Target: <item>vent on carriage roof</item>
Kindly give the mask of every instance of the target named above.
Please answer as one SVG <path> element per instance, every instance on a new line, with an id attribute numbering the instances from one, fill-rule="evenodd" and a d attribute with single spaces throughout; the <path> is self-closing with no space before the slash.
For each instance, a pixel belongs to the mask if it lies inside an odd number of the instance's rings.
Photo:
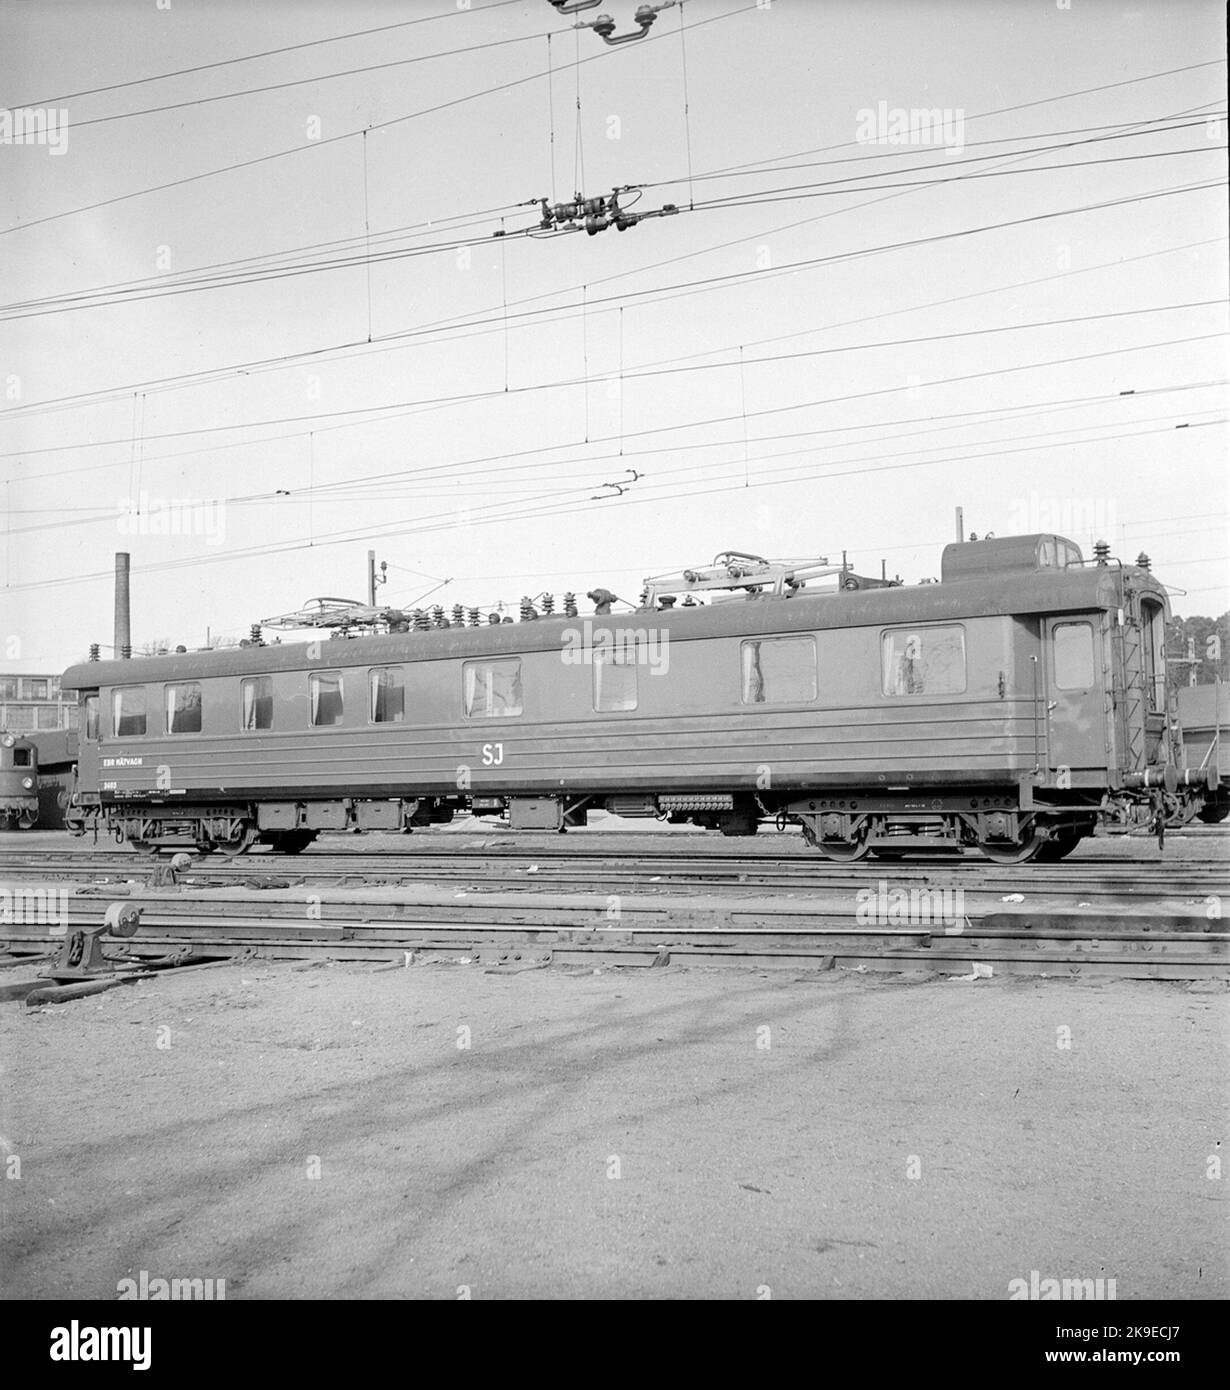
<path id="1" fill-rule="evenodd" d="M 1082 563 L 1082 553 L 1075 543 L 1054 534 L 1044 533 L 947 544 L 943 551 L 941 573 L 942 583 L 1009 572 L 1052 570 Z"/>

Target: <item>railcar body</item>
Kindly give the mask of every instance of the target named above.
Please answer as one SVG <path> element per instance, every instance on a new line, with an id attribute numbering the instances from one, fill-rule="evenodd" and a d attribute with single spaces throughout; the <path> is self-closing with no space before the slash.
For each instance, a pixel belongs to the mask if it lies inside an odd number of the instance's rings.
<path id="1" fill-rule="evenodd" d="M 1180 688 L 1177 693 L 1177 710 L 1181 723 L 1186 762 L 1190 768 L 1201 769 L 1213 768 L 1218 776 L 1219 785 L 1198 813 L 1198 818 L 1205 823 L 1216 824 L 1230 816 L 1230 686 L 1217 684 Z"/>
<path id="2" fill-rule="evenodd" d="M 39 811 L 38 790 L 38 761 L 37 748 L 31 740 L 11 733 L 0 734 L 0 830 L 31 829 L 38 820 Z"/>
<path id="3" fill-rule="evenodd" d="M 594 808 L 694 823 L 731 834 L 752 834 L 765 820 L 799 824 L 808 840 L 833 860 L 975 845 L 1003 862 L 1061 858 L 1100 821 L 1131 829 L 1179 823 L 1199 813 L 1217 774 L 1184 768 L 1181 734 L 1166 694 L 1163 640 L 1167 594 L 1147 568 L 1084 559 L 1064 538 L 1040 535 L 948 545 L 939 583 L 832 590 L 733 583 L 727 600 L 677 608 L 667 597 L 637 611 L 75 665 L 62 679 L 82 700 L 75 828 L 99 823 L 140 848 L 186 843 L 238 853 L 258 841 L 295 853 L 323 829 L 411 829 L 467 811 L 508 816 L 512 828 L 566 830 Z"/>

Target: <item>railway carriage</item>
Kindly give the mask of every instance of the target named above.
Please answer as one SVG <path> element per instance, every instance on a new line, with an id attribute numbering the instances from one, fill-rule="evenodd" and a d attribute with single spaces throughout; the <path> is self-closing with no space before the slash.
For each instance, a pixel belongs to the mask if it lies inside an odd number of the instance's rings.
<path id="1" fill-rule="evenodd" d="M 322 830 L 405 830 L 450 819 L 457 811 L 506 816 L 513 829 L 567 830 L 594 809 L 694 823 L 730 834 L 753 834 L 764 821 L 796 825 L 827 858 L 845 860 L 975 846 L 1000 862 L 1061 858 L 1099 823 L 1158 831 L 1196 816 L 1216 785 L 1215 769 L 1185 770 L 1181 734 L 1167 699 L 1163 648 L 1167 595 L 1145 564 L 1123 565 L 1101 547 L 1091 563 L 1064 537 L 1034 535 L 946 546 L 940 582 L 909 586 L 861 580 L 842 567 L 829 590 L 808 586 L 802 567 L 726 557 L 709 569 L 648 583 L 645 604 L 634 613 L 563 617 L 77 665 L 62 677 L 82 702 L 75 829 L 98 823 L 141 849 L 185 843 L 236 854 L 258 842 L 296 853 Z"/>
<path id="2" fill-rule="evenodd" d="M 1230 740 L 1222 736 L 1222 730 L 1230 727 L 1230 688 L 1219 683 L 1180 688 L 1177 693 L 1177 710 L 1181 721 L 1185 755 L 1188 765 L 1197 769 L 1214 768 L 1220 783 L 1198 814 L 1198 820 L 1208 824 L 1218 824 L 1230 816 Z"/>

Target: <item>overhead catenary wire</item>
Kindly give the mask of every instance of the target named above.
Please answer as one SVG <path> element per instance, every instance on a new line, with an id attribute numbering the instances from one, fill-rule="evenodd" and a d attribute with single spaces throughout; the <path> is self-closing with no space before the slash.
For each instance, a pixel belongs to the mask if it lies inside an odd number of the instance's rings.
<path id="1" fill-rule="evenodd" d="M 679 27 L 682 79 L 683 111 L 689 197 L 689 210 L 694 210 L 693 185 L 692 178 L 693 172 L 692 149 L 690 123 L 690 107 L 688 87 L 688 76 L 686 52 L 685 21 L 685 0 L 679 0 Z"/>
<path id="2" fill-rule="evenodd" d="M 8 309 L 59 302 L 72 302 L 80 298 L 147 286 L 173 285 L 182 282 L 195 283 L 210 272 L 236 267 L 252 266 L 262 262 L 276 262 L 306 252 L 357 244 L 358 238 L 350 237 L 220 262 L 170 274 L 150 276 L 8 303 L 0 307 Z M 1037 146 L 1015 153 L 1021 155 L 1056 149 L 1068 149 L 1078 144 L 1147 137 L 1202 124 L 1208 116 L 1204 114 L 1197 122 L 1186 121 L 1178 125 L 1164 125 L 1179 118 L 1173 116 L 1148 118 L 1131 124 L 1130 130 L 1119 126 L 1102 126 L 1027 137 L 1033 139 L 1049 139 L 1053 136 L 1111 130 L 1115 133 L 1086 142 L 1072 141 L 1053 146 Z M 376 235 L 378 241 L 398 235 L 427 235 L 451 223 L 476 223 L 528 204 L 524 202 L 443 217 L 438 216 L 416 226 L 389 229 Z M 851 162 L 877 162 L 883 159 L 917 158 L 924 155 L 922 150 L 911 149 L 866 155 L 857 160 L 822 161 L 813 165 L 792 167 L 832 167 Z M 981 160 L 998 158 L 998 155 L 985 155 L 973 160 L 964 160 L 956 167 L 949 161 L 942 161 L 937 165 L 916 166 L 910 172 L 938 167 L 948 170 Z M 680 180 L 671 179 L 637 186 L 645 189 L 670 186 Z M 703 253 L 738 244 L 737 240 L 706 249 Z M 997 144 L 1026 137 L 1002 137 L 988 143 Z M 672 264 L 677 257 L 655 265 Z M 758 174 L 782 170 L 754 171 Z M 758 232 L 752 235 L 764 235 L 768 233 Z"/>
<path id="3" fill-rule="evenodd" d="M 264 283 L 294 276 L 344 270 L 371 260 L 370 227 L 362 251 L 295 263 L 265 266 L 240 263 L 230 272 L 187 271 L 169 275 L 0 305 L 0 319 L 23 318 L 41 314 L 109 307 L 186 293 Z M 1031 168 L 963 172 L 964 162 L 921 166 L 920 173 L 940 168 L 947 171 L 943 177 L 880 184 L 879 188 L 912 190 L 972 179 L 1044 174 L 1060 170 L 1201 154 L 1222 154 L 1224 146 L 1206 144 L 1193 147 L 1044 165 Z M 841 179 L 720 196 L 692 204 L 690 212 L 759 206 L 814 197 L 846 196 L 880 189 L 867 186 L 846 186 L 850 179 Z M 374 253 L 380 263 L 453 250 L 458 244 L 455 238 L 425 246 L 392 247 Z M 1014 162 L 1030 154 L 1072 148 L 1067 144 L 1015 152 Z M 532 229 L 500 230 L 500 237 L 525 237 Z M 894 178 L 893 170 L 850 178 Z M 468 238 L 466 244 L 483 245 L 490 234 Z M 367 166 L 366 135 L 363 131 L 365 180 Z M 1154 131 L 1136 131 L 1135 136 L 1152 135 Z M 998 158 L 990 154 L 978 160 Z"/>
<path id="4" fill-rule="evenodd" d="M 149 573 L 252 558 L 258 555 L 283 554 L 312 547 L 345 544 L 359 538 L 373 540 L 450 528 L 455 522 L 451 512 L 438 517 L 402 519 L 375 530 L 367 526 L 313 537 L 307 541 L 280 542 L 220 553 L 190 556 L 141 566 L 141 572 Z M 502 503 L 474 510 L 469 521 L 471 525 L 502 524 L 529 517 L 560 516 L 602 504 L 593 500 L 545 506 L 517 513 Z M 109 570 L 45 579 L 7 586 L 9 590 L 48 589 L 70 584 L 92 582 L 107 577 Z M 873 468 L 849 468 L 824 474 L 828 478 L 928 466 L 945 459 L 893 463 Z M 687 490 L 672 496 L 693 498 L 739 489 L 742 485 L 737 481 L 730 485 Z M 1114 438 L 1135 438 L 1175 432 L 1173 426 L 1162 429 L 1107 436 L 1079 442 L 1089 444 L 1102 443 Z M 658 504 L 672 498 L 632 492 L 623 499 L 624 505 Z M 779 479 L 773 486 L 796 484 L 814 480 L 814 465 L 808 465 L 802 478 Z M 956 461 L 970 462 L 1003 455 L 1003 449 L 980 455 L 972 455 Z M 1007 452 L 1020 453 L 1055 447 L 1050 443 Z M 770 486 L 762 475 L 757 486 Z M 1209 427 L 1225 420 L 1202 422 Z"/>
<path id="5" fill-rule="evenodd" d="M 1228 60 L 1221 58 L 1150 73 L 1110 83 L 1049 96 L 965 116 L 965 124 L 1058 102 L 1101 93 L 1107 91 L 1217 66 L 1224 66 Z M 785 159 L 798 158 L 805 155 L 829 152 L 833 150 L 853 147 L 858 141 L 845 141 L 826 146 L 813 147 L 786 155 L 768 157 L 764 159 L 726 167 L 712 172 L 725 173 L 751 168 L 758 165 L 770 165 Z"/>
<path id="6" fill-rule="evenodd" d="M 997 423 L 988 417 L 1024 412 L 1047 413 L 1062 410 L 1094 408 L 1186 391 L 1213 389 L 1229 384 L 1226 378 L 1211 378 L 1200 381 L 1135 387 L 1130 391 L 1099 392 L 1093 395 L 1025 402 L 979 410 L 928 414 L 899 420 L 816 427 L 756 437 L 759 443 L 836 434 L 855 433 L 884 426 L 929 424 L 937 420 Z M 492 472 L 509 473 L 542 466 L 554 466 L 559 461 L 542 457 L 584 447 L 584 441 L 579 438 L 546 445 L 462 459 L 445 464 L 419 464 L 412 470 L 401 469 L 347 479 L 344 483 L 319 485 L 318 491 L 327 492 L 334 488 L 373 485 L 400 477 L 463 470 L 468 479 Z M 146 462 L 178 460 L 231 449 L 262 448 L 269 444 L 308 438 L 304 431 L 154 456 Z M 668 444 L 654 445 L 630 452 L 632 458 L 733 444 L 738 440 L 705 440 L 694 442 L 674 440 Z M 25 482 L 118 466 L 112 463 L 93 463 L 41 474 L 26 475 Z M 317 428 L 312 435 L 357 428 L 353 421 Z M 586 462 L 608 461 L 624 455 L 613 453 L 593 455 L 586 455 Z M 701 429 L 715 422 L 709 419 L 695 424 Z M 282 490 L 257 495 L 268 497 L 281 495 Z M 936 428 L 960 428 L 947 425 Z"/>
<path id="7" fill-rule="evenodd" d="M 463 14 L 479 14 L 500 9 L 523 0 L 492 0 L 475 8 L 458 6 L 451 12 L 417 18 L 297 43 L 157 74 L 44 98 L 37 101 L 13 102 L 12 107 L 47 107 L 63 101 L 139 86 L 248 62 L 330 44 L 459 17 Z"/>
<path id="8" fill-rule="evenodd" d="M 470 56 L 477 52 L 531 41 L 543 37 L 542 32 L 471 45 L 435 53 L 419 54 L 406 58 L 258 86 L 239 90 L 196 97 L 189 100 L 84 119 L 73 119 L 74 130 L 166 112 L 203 107 L 217 102 L 264 94 L 359 75 L 459 56 Z"/>
<path id="9" fill-rule="evenodd" d="M 304 423 L 357 415 L 378 417 L 386 411 L 441 401 L 469 403 L 484 396 L 504 394 L 496 391 L 414 402 L 399 402 L 380 406 L 352 407 L 344 409 L 161 432 L 146 436 L 150 440 L 173 439 L 288 423 Z M 1205 341 L 1224 339 L 1225 333 L 1205 333 L 1140 344 L 1124 345 L 1096 352 L 1055 358 L 939 379 L 922 384 L 928 386 L 957 383 L 1017 372 L 1098 359 L 1109 356 Z M 749 418 L 874 397 L 906 389 L 902 386 L 889 386 L 867 391 L 768 408 L 747 413 Z M 94 440 L 0 453 L 0 458 L 26 457 L 127 443 L 126 437 L 101 441 Z M 635 434 L 655 434 L 696 427 L 692 421 L 650 427 Z M 509 394 L 535 389 L 553 389 L 559 383 L 544 383 L 535 388 L 519 387 Z M 741 417 L 737 414 L 716 418 L 707 423 L 735 421 Z M 584 376 L 567 384 L 587 388 L 588 377 Z M 601 442 L 611 442 L 611 436 L 605 436 Z M 591 442 L 587 431 L 585 443 Z"/>
<path id="10" fill-rule="evenodd" d="M 0 424 L 6 417 L 55 412 L 121 399 L 136 389 L 151 391 L 212 384 L 236 375 L 249 376 L 259 372 L 288 370 L 307 361 L 320 362 L 363 350 L 364 345 L 358 341 L 257 359 L 160 378 L 22 404 L 0 411 Z M 749 347 L 770 343 L 948 305 L 1108 269 L 1117 269 L 1142 261 L 1198 249 L 1227 240 L 1225 236 L 1179 244 L 1134 256 L 1053 272 L 1043 276 L 938 299 L 790 333 L 749 340 Z M 709 356 L 725 349 L 719 349 L 641 364 L 651 366 Z M 378 342 L 374 345 L 379 352 L 400 350 L 403 345 Z M 479 328 L 467 336 L 481 335 L 489 330 Z"/>
<path id="11" fill-rule="evenodd" d="M 59 220 L 193 183 L 327 147 L 358 135 L 360 130 L 351 130 L 300 145 L 200 172 L 84 205 L 20 222 L 0 230 L 0 237 Z M 545 71 L 514 79 L 377 123 L 371 128 L 383 130 L 525 85 L 547 75 Z M 694 27 L 718 22 L 755 9 L 753 3 L 700 20 Z M 617 48 L 604 50 L 587 58 L 577 58 L 577 66 L 610 59 L 627 50 Z M 649 34 L 644 42 L 651 43 L 664 36 Z"/>
<path id="12" fill-rule="evenodd" d="M 500 266 L 501 280 L 501 291 L 500 316 L 503 321 L 499 330 L 504 334 L 505 364 L 505 375 L 504 386 L 506 392 L 508 388 L 508 345 L 509 341 L 508 312 L 509 307 L 506 277 L 507 276 L 506 259 L 509 253 L 505 242 L 500 249 L 501 262 Z M 370 319 L 371 310 L 370 303 L 370 277 L 372 273 L 372 265 L 369 258 L 372 243 L 371 230 L 368 220 L 366 205 L 367 201 L 365 188 L 365 223 L 363 243 L 364 260 L 367 270 L 369 286 L 369 309 L 368 342 L 363 346 L 375 351 L 385 351 L 385 345 L 378 340 L 372 343 L 372 325 Z M 618 437 L 621 454 L 624 447 L 623 428 L 623 393 L 624 371 L 623 348 L 623 328 L 624 310 L 631 301 L 625 301 L 621 299 L 618 303 L 620 335 L 620 428 Z M 890 177 L 903 178 L 911 178 L 921 173 L 916 164 L 915 160 L 910 160 L 910 169 L 906 170 L 899 168 L 893 171 L 885 171 Z M 429 402 L 422 404 L 416 404 L 409 408 L 413 410 L 432 409 L 438 405 L 442 408 L 449 408 L 458 398 L 443 398 L 435 403 Z M 467 323 L 460 326 L 456 335 L 442 341 L 461 341 L 463 335 L 475 333 L 482 331 L 473 324 Z M 818 185 L 811 185 L 801 184 L 785 189 L 776 189 L 771 188 L 760 191 L 771 194 L 775 191 L 783 195 L 804 190 L 810 191 L 813 187 L 818 189 Z M 584 332 L 585 318 L 588 307 L 587 301 L 591 291 L 583 287 L 581 292 L 580 311 L 582 318 L 582 327 Z M 312 474 L 311 468 L 309 468 L 309 486 L 308 493 L 310 497 L 318 496 L 318 489 Z M 692 177 L 691 156 L 689 151 L 687 184 L 688 182 L 689 201 L 692 202 Z M 585 384 L 581 389 L 585 390 L 588 406 L 588 384 L 590 380 L 588 357 L 586 359 L 584 376 Z M 720 199 L 715 200 L 715 205 L 736 207 L 741 205 L 741 200 L 736 198 L 726 202 Z M 336 492 L 330 494 L 334 500 L 344 503 L 350 500 L 350 494 Z M 762 181 L 776 184 L 780 181 L 781 175 L 769 170 L 768 177 Z M 740 362 L 740 372 L 742 377 L 745 346 L 742 340 L 738 346 Z M 425 481 L 421 485 L 411 480 L 399 485 L 393 485 L 405 488 L 424 487 L 428 485 Z M 880 186 L 887 187 L 896 187 L 911 188 L 921 186 L 913 184 L 896 184 L 888 181 Z M 242 441 L 237 446 L 228 445 L 220 447 L 250 447 L 254 445 L 258 445 L 263 441 Z M 718 370 L 731 365 L 718 362 L 713 362 L 708 365 L 707 370 Z M 744 486 L 746 486 L 746 432 L 744 432 Z M 383 414 L 380 418 L 366 423 L 377 425 L 392 417 Z M 681 9 L 681 58 L 683 47 L 683 15 Z M 506 486 L 509 490 L 519 485 L 512 483 L 510 479 Z M 990 327 L 982 331 L 990 333 L 998 331 L 995 327 Z M 686 445 L 681 444 L 668 447 L 702 447 L 695 445 Z M 581 459 L 576 466 L 579 468 L 584 466 L 585 460 Z M 353 485 L 353 479 L 338 486 Z M 465 399 L 480 399 L 483 397 L 472 395 Z M 366 155 L 366 131 L 364 131 L 364 146 Z M 856 345 L 856 350 L 871 345 Z M 846 351 L 846 349 L 835 348 L 830 351 Z M 989 159 L 1001 157 L 997 155 L 984 157 Z M 332 415 L 318 418 L 325 419 L 333 419 Z M 565 313 L 573 313 L 573 309 L 566 309 Z M 551 321 L 546 319 L 539 319 L 535 322 Z M 1176 154 L 1186 152 L 1173 151 L 1168 153 Z M 350 425 L 339 425 L 338 428 L 346 428 Z M 1040 170 L 1031 170 L 1026 172 L 1045 172 Z M 754 367 L 754 363 L 749 360 L 749 367 Z M 317 431 L 313 430 L 311 436 L 312 440 Z M 634 302 L 652 302 L 646 299 Z M 673 290 L 678 287 L 670 286 L 667 290 Z M 949 180 L 936 180 L 936 184 Z M 871 176 L 866 174 L 865 179 L 869 181 Z M 945 173 L 949 172 L 949 168 L 944 166 Z M 756 440 L 756 448 L 762 447 Z M 1065 168 L 1070 166 L 1062 165 L 1056 167 Z M 551 176 L 554 183 L 554 168 Z M 741 403 L 745 408 L 746 404 L 745 399 Z M 685 112 L 687 100 L 685 90 Z M 1152 312 L 1152 310 L 1144 310 L 1138 312 Z M 1108 397 L 1106 401 L 1110 402 L 1112 398 Z M 366 160 L 364 170 L 366 177 Z M 764 360 L 781 360 L 776 358 Z M 674 470 L 667 469 L 668 474 Z M 789 356 L 783 353 L 782 358 Z M 601 442 L 595 439 L 594 444 Z M 1093 425 L 1085 428 L 1093 429 Z M 106 433 L 104 429 L 98 433 Z M 332 486 L 332 484 L 326 484 L 322 486 Z M 398 409 L 406 408 L 399 405 Z M 319 495 L 326 495 L 322 491 Z M 364 494 L 370 497 L 371 493 Z M 1114 86 L 1121 84 L 1108 84 Z M 807 332 L 816 330 L 803 330 Z M 664 371 L 661 375 L 667 375 Z M 318 417 L 307 417 L 314 419 Z M 586 435 L 588 439 L 588 429 Z M 300 499 L 296 497 L 296 502 Z M 1159 132 L 1163 134 L 1168 132 Z M 1136 424 L 1141 422 L 1132 422 Z M 1054 433 L 1063 433 L 1058 431 Z M 883 156 L 875 156 L 879 158 Z"/>
<path id="13" fill-rule="evenodd" d="M 454 502 L 458 496 L 456 484 L 445 485 L 438 479 L 416 484 L 408 483 L 375 495 L 368 490 L 352 495 L 345 482 L 287 493 L 263 493 L 215 498 L 217 506 L 278 506 L 313 505 L 319 492 L 331 489 L 327 499 L 331 505 L 340 506 L 380 501 L 386 503 L 411 500 L 446 499 Z M 922 448 L 895 449 L 885 454 L 864 455 L 857 463 L 939 453 L 948 461 L 960 463 L 965 456 L 954 451 L 995 444 L 997 450 L 1012 453 L 1004 446 L 1041 438 L 1058 447 L 1134 437 L 1136 433 L 1151 434 L 1155 432 L 1121 430 L 1098 434 L 1092 440 L 1059 437 L 1105 429 L 1103 425 L 1091 424 L 1015 435 Z M 578 459 L 570 462 L 574 472 L 568 476 L 553 470 L 549 482 L 540 485 L 535 481 L 480 482 L 483 497 L 499 492 L 518 492 L 518 503 L 541 498 L 557 498 L 568 493 L 586 493 L 593 487 L 591 479 L 596 459 Z M 657 468 L 653 477 L 681 480 L 688 475 L 700 475 L 706 479 L 726 473 L 737 480 L 745 464 L 737 437 L 716 444 L 710 443 L 706 448 L 731 448 L 735 456 L 728 460 L 710 458 L 699 464 Z M 812 444 L 755 455 L 755 462 L 816 455 L 818 450 L 833 451 L 922 436 L 935 432 L 926 430 L 914 434 L 873 436 L 868 439 L 823 445 Z M 1167 421 L 1175 428 L 1227 422 L 1220 405 L 1211 409 L 1145 417 L 1131 422 L 1134 426 Z M 56 529 L 59 525 L 82 526 L 114 521 L 116 507 L 69 509 L 85 514 L 64 522 L 57 520 L 12 529 L 12 535 Z M 834 458 L 822 462 L 824 467 L 852 461 Z M 19 512 L 42 513 L 48 508 L 19 509 Z M 1217 414 L 1217 420 L 1201 420 L 1199 416 Z M 1188 422 L 1181 426 L 1173 426 L 1174 421 Z M 740 487 L 750 486 L 745 477 Z M 969 426 L 947 426 L 948 430 Z M 542 491 L 527 490 L 542 486 Z M 977 454 L 978 458 L 995 455 Z"/>
<path id="14" fill-rule="evenodd" d="M 843 261 L 969 235 L 1044 220 L 1077 212 L 1090 211 L 1182 192 L 1190 192 L 1219 185 L 1205 184 L 1158 191 L 1148 194 L 1044 214 L 1036 214 L 1002 223 L 952 232 L 874 248 L 861 248 L 855 251 L 786 264 L 780 267 L 741 272 L 726 276 L 710 277 L 672 287 L 669 293 L 659 292 L 664 299 L 676 298 L 679 294 L 754 277 L 777 275 L 816 265 Z M 368 414 L 402 407 L 406 403 L 396 403 L 392 406 L 357 408 L 340 414 Z M 77 447 L 95 447 L 96 440 L 87 444 L 57 446 L 53 448 L 18 451 L 26 453 L 54 452 Z M 183 432 L 185 434 L 204 433 L 250 426 L 244 426 L 218 426 Z M 625 296 L 613 296 L 600 302 L 619 301 L 625 298 L 639 298 L 652 291 L 633 291 Z M 479 399 L 489 392 L 466 393 L 454 399 L 461 402 Z M 392 340 L 416 336 L 429 330 L 423 329 L 414 332 L 390 335 Z M 323 415 L 310 415 L 302 417 L 282 417 L 271 423 L 280 423 L 290 419 L 319 419 Z M 586 300 L 582 307 L 594 307 Z M 0 453 L 0 458 L 14 455 Z M 536 316 L 545 311 L 532 311 Z M 528 314 L 517 317 L 532 317 Z"/>

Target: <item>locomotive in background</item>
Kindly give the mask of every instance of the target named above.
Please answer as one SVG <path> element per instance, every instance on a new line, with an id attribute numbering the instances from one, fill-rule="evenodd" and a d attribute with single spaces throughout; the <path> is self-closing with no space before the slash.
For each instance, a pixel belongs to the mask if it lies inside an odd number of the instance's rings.
<path id="1" fill-rule="evenodd" d="M 37 748 L 32 740 L 5 732 L 0 738 L 0 831 L 32 828 L 38 819 L 39 811 L 38 777 L 39 771 Z"/>
<path id="2" fill-rule="evenodd" d="M 188 845 L 240 854 L 257 843 L 297 853 L 322 830 L 404 830 L 449 820 L 458 812 L 505 816 L 513 829 L 566 830 L 597 809 L 752 835 L 764 822 L 796 826 L 826 858 L 843 861 L 973 847 L 1002 863 L 1061 859 L 1098 826 L 1146 832 L 1223 815 L 1218 728 L 1204 756 L 1185 738 L 1166 684 L 1167 593 L 1144 562 L 1123 564 L 1100 543 L 1090 561 L 1065 537 L 1042 534 L 954 543 L 944 548 L 940 581 L 909 586 L 862 578 L 825 562 L 774 562 L 728 552 L 709 566 L 647 581 L 643 605 L 633 613 L 553 616 L 512 624 L 465 626 L 80 664 L 62 678 L 81 698 L 79 769 L 69 817 L 75 830 L 97 826 L 140 849 Z"/>

